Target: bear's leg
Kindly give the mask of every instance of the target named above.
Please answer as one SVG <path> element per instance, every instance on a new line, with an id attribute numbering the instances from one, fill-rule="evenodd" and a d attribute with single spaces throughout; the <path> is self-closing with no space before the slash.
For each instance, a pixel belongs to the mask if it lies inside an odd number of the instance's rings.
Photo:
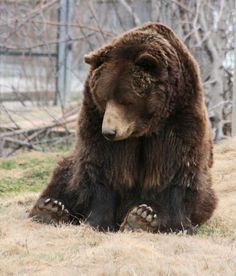
<path id="1" fill-rule="evenodd" d="M 212 215 L 216 207 L 218 201 L 215 193 L 213 189 L 211 188 L 207 188 L 209 189 L 201 189 L 194 191 L 188 191 L 187 195 L 189 204 L 188 205 L 191 210 L 191 220 L 194 226 L 195 225 L 200 225 L 207 221 Z"/>
<path id="2" fill-rule="evenodd" d="M 51 223 L 55 224 L 61 222 L 70 222 L 73 218 L 70 216 L 68 208 L 69 208 L 69 203 L 68 205 L 69 200 L 66 196 L 66 190 L 68 186 L 70 180 L 72 176 L 73 164 L 73 157 L 68 157 L 59 162 L 53 173 L 51 181 L 47 187 L 41 195 L 32 209 L 29 215 L 31 217 L 35 220 L 40 222 L 47 223 Z"/>
<path id="3" fill-rule="evenodd" d="M 131 231 L 144 230 L 150 232 L 182 232 L 190 234 L 194 233 L 195 230 L 191 222 L 190 217 L 190 210 L 186 209 L 184 197 L 185 197 L 185 189 L 177 186 L 172 186 L 157 194 L 155 201 L 150 201 L 150 194 L 144 195 L 142 202 L 148 205 L 143 204 L 135 207 L 128 212 L 121 226 L 120 230 L 133 230 Z M 154 195 L 156 191 L 151 191 L 151 194 Z"/>
<path id="4" fill-rule="evenodd" d="M 116 206 L 118 198 L 115 192 L 107 185 L 101 183 L 100 171 L 95 168 L 96 167 L 86 165 L 86 169 L 84 169 L 77 171 L 78 176 L 74 173 L 73 166 L 74 162 L 72 158 L 67 158 L 60 162 L 54 171 L 51 181 L 38 200 L 30 213 L 30 217 L 40 222 L 57 224 L 60 222 L 78 224 L 82 221 L 99 230 L 116 230 L 115 215 Z"/>
<path id="5" fill-rule="evenodd" d="M 94 228 L 100 231 L 115 231 L 117 228 L 115 221 L 116 205 L 117 205 L 119 200 L 117 195 L 110 187 L 100 184 L 94 184 L 93 186 L 95 189 L 92 194 L 91 202 L 90 202 L 88 210 L 84 216 L 84 222 Z"/>

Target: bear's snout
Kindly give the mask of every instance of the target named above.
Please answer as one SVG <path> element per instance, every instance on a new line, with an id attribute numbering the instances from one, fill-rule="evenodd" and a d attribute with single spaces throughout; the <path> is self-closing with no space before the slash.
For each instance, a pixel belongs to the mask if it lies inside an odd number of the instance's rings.
<path id="1" fill-rule="evenodd" d="M 127 115 L 128 111 L 124 109 L 124 107 L 118 104 L 113 101 L 109 101 L 106 106 L 105 114 L 104 114 L 102 126 L 102 133 L 105 138 L 109 140 L 115 141 L 122 140 L 129 138 L 132 134 L 134 130 L 134 122 L 126 117 L 128 116 Z"/>

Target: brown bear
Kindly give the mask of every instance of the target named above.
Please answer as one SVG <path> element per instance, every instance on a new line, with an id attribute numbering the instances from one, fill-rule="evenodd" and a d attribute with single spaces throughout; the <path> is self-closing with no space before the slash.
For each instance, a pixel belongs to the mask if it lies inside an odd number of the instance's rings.
<path id="1" fill-rule="evenodd" d="M 211 137 L 207 114 L 204 104 L 203 88 L 198 65 L 188 50 L 171 29 L 159 23 L 151 23 L 135 28 L 117 37 L 109 44 L 85 56 L 85 62 L 92 65 L 85 84 L 83 102 L 78 121 L 77 143 L 73 154 L 59 162 L 54 172 L 50 183 L 40 197 L 29 215 L 40 221 L 50 223 L 66 222 L 78 224 L 82 221 L 100 230 L 143 230 L 151 232 L 172 232 L 185 231 L 191 234 L 195 228 L 210 218 L 216 206 L 217 201 L 212 185 L 210 170 L 213 162 Z"/>

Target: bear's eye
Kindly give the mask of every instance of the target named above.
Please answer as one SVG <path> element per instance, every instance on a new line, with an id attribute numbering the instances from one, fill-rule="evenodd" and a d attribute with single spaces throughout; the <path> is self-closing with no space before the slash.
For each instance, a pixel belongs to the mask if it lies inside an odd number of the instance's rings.
<path id="1" fill-rule="evenodd" d="M 157 69 L 157 60 L 152 55 L 145 53 L 141 55 L 135 60 L 135 64 L 143 69 L 143 70 L 151 72 L 155 72 Z"/>
<path id="2" fill-rule="evenodd" d="M 120 101 L 116 101 L 121 105 L 124 106 L 128 106 L 132 105 L 132 102 L 129 100 L 118 100 Z"/>

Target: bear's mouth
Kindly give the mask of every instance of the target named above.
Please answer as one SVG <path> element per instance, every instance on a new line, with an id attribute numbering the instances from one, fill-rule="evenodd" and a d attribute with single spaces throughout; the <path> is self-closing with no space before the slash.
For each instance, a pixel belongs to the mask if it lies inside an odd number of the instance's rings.
<path id="1" fill-rule="evenodd" d="M 125 140 L 131 137 L 132 135 L 133 137 L 133 132 L 131 130 L 126 132 L 126 133 L 121 134 L 117 133 L 118 132 L 114 129 L 102 129 L 102 134 L 106 140 L 111 141 L 118 141 Z"/>
<path id="2" fill-rule="evenodd" d="M 115 129 L 111 129 L 105 128 L 103 129 L 102 130 L 102 134 L 105 138 L 106 139 L 110 141 L 113 141 L 116 135 L 116 131 Z"/>

